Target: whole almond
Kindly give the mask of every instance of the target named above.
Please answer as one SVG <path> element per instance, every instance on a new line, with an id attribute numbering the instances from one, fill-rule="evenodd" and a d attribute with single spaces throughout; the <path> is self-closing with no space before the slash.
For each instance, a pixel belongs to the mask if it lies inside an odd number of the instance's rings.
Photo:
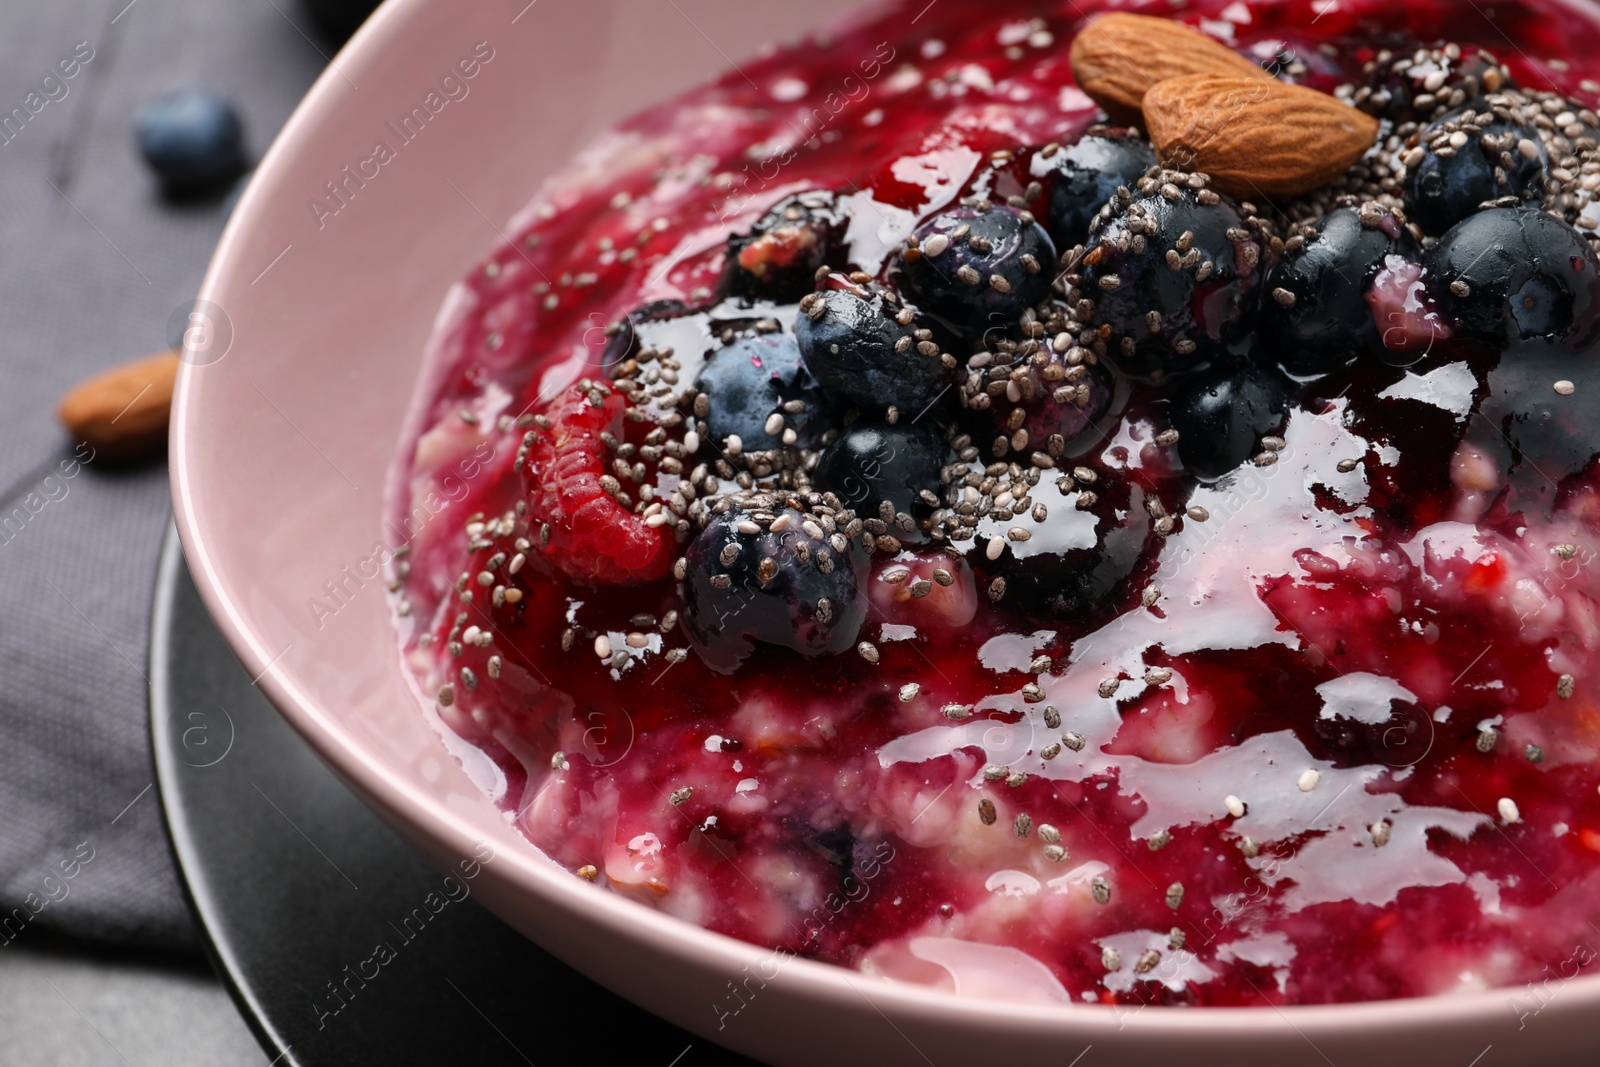
<path id="1" fill-rule="evenodd" d="M 1166 165 L 1207 174 L 1216 190 L 1238 197 L 1288 198 L 1304 193 L 1330 181 L 1360 159 L 1373 144 L 1379 131 L 1378 120 L 1322 92 L 1269 79 L 1213 74 L 1198 74 L 1164 80 L 1144 96 L 1144 121 L 1159 158 Z"/>
<path id="2" fill-rule="evenodd" d="M 117 366 L 79 383 L 62 398 L 57 409 L 58 419 L 75 437 L 95 448 L 96 457 L 116 462 L 132 462 L 157 454 L 165 445 L 178 362 L 177 354 L 168 351 Z"/>
<path id="3" fill-rule="evenodd" d="M 1093 20 L 1073 39 L 1070 51 L 1071 69 L 1080 88 L 1120 123 L 1138 122 L 1146 90 L 1165 79 L 1199 73 L 1214 73 L 1273 80 L 1261 67 L 1210 37 L 1171 19 L 1114 12 Z"/>

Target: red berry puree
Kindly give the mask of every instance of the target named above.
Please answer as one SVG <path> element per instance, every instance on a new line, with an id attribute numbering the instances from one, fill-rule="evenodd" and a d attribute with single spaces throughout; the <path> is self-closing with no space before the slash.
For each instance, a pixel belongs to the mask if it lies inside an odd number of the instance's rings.
<path id="1" fill-rule="evenodd" d="M 1226 167 L 1149 143 L 1137 113 L 1107 102 L 1073 52 L 1111 3 L 913 2 L 781 47 L 607 132 L 544 187 L 443 309 L 392 481 L 395 611 L 404 657 L 444 741 L 535 847 L 582 879 L 709 930 L 875 975 L 1024 1004 L 1289 1005 L 1424 996 L 1566 978 L 1593 959 L 1600 913 L 1600 268 L 1592 241 L 1600 211 L 1600 9 L 1552 0 L 1462 6 L 1441 0 L 1151 3 L 1131 11 L 1180 22 L 1261 65 L 1263 78 L 1327 93 L 1377 134 L 1364 157 L 1335 180 L 1291 198 L 1256 195 Z M 1247 103 L 1230 120 L 1269 143 Z"/>

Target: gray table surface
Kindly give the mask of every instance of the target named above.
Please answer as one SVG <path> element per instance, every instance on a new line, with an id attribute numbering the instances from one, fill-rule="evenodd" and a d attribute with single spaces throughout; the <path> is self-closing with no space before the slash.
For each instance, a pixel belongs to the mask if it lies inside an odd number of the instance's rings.
<path id="1" fill-rule="evenodd" d="M 74 444 L 53 420 L 56 398 L 82 376 L 170 344 L 169 318 L 193 297 L 224 220 L 220 202 L 165 203 L 132 147 L 131 118 L 140 105 L 172 87 L 201 84 L 229 94 L 241 109 L 252 154 L 259 156 L 323 66 L 331 46 L 316 38 L 296 0 L 54 0 L 0 5 L 0 117 L 11 114 L 73 50 L 94 52 L 73 79 L 45 86 L 53 98 L 0 146 L 0 518 L 22 514 L 0 532 L 0 904 L 8 914 L 85 847 L 94 855 L 26 926 L 0 938 L 0 1065 L 261 1063 L 264 1059 L 203 961 L 162 830 L 146 733 L 148 614 L 157 552 L 169 512 L 166 468 L 160 463 L 116 471 L 95 461 L 63 479 L 58 471 Z"/>

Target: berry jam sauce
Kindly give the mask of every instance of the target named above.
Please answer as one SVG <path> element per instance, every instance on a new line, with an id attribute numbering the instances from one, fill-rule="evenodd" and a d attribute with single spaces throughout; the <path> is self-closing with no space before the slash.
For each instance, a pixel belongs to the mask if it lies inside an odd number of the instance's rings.
<path id="1" fill-rule="evenodd" d="M 1600 553 L 1599 278 L 1593 249 L 1600 14 L 1552 0 L 1496 3 L 1493 18 L 1435 0 L 1149 5 L 1260 62 L 1269 75 L 1337 96 L 1383 123 L 1368 156 L 1330 186 L 1271 205 L 1169 169 L 1137 131 L 1114 127 L 1073 77 L 1071 42 L 1106 4 L 998 1 L 886 10 L 762 58 L 611 130 L 542 189 L 499 247 L 454 290 L 440 319 L 392 486 L 397 618 L 406 659 L 447 743 L 536 847 L 583 879 L 711 930 L 877 975 L 1018 1002 L 1274 1006 L 1408 997 L 1539 981 L 1590 940 L 1600 918 Z"/>

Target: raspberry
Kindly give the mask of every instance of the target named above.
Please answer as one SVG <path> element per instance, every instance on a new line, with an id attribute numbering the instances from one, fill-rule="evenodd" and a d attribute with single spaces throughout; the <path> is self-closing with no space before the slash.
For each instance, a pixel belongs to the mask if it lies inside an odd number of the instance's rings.
<path id="1" fill-rule="evenodd" d="M 622 395 L 582 382 L 561 393 L 548 404 L 543 415 L 552 423 L 547 430 L 533 430 L 522 468 L 530 525 L 548 527 L 548 538 L 539 533 L 540 551 L 544 558 L 572 579 L 592 585 L 635 584 L 659 579 L 669 571 L 676 552 L 670 526 L 652 527 L 603 488 L 607 450 L 601 435 L 608 432 L 620 439 L 625 435 L 623 414 L 629 403 Z"/>

